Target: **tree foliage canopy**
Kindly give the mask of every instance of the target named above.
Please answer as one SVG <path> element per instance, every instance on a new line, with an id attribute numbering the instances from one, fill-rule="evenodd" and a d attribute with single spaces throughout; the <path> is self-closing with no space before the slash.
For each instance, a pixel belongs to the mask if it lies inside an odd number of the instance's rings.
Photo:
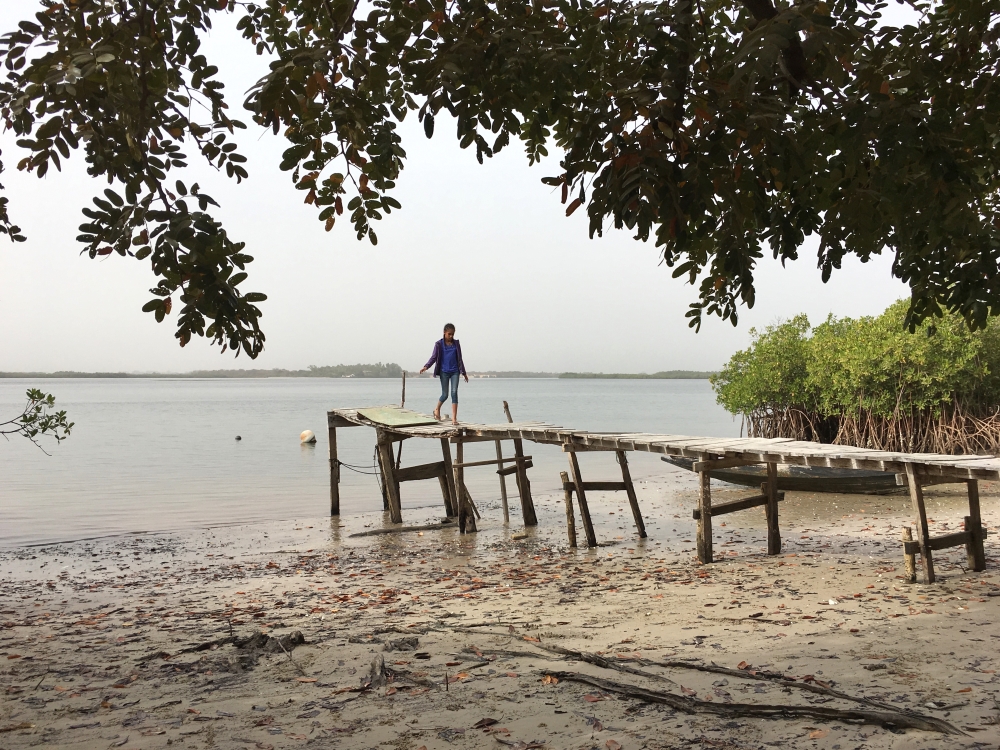
<path id="1" fill-rule="evenodd" d="M 237 182 L 249 176 L 232 136 L 238 127 L 214 64 L 201 52 L 201 40 L 219 14 L 236 14 L 238 30 L 262 57 L 262 77 L 242 104 L 254 122 L 288 139 L 281 165 L 329 231 L 345 211 L 358 237 L 378 242 L 373 223 L 401 205 L 391 196 L 405 158 L 397 124 L 414 111 L 429 138 L 443 114 L 451 116 L 461 148 L 473 148 L 480 162 L 518 140 L 532 163 L 556 149 L 562 154 L 558 172 L 542 180 L 558 189 L 568 215 L 585 206 L 592 236 L 614 226 L 655 241 L 666 264 L 700 288 L 688 315 L 696 327 L 707 312 L 736 322 L 738 304 L 754 304 L 753 272 L 766 247 L 780 261 L 795 259 L 806 236 L 819 236 L 819 266 L 825 281 L 847 255 L 894 254 L 893 272 L 910 285 L 909 326 L 950 309 L 978 328 L 1000 309 L 1000 205 L 1000 96 L 995 86 L 1000 49 L 1000 0 L 908 0 L 915 20 L 898 28 L 879 23 L 885 3 L 845 0 L 435 0 L 149 0 L 41 0 L 42 11 L 0 40 L 6 79 L 0 86 L 0 111 L 26 153 L 17 166 L 42 176 L 82 148 L 90 174 L 111 184 L 87 209 L 79 238 L 91 256 L 116 253 L 149 259 L 158 282 L 145 309 L 161 320 L 180 302 L 177 336 L 182 345 L 198 334 L 255 357 L 263 348 L 258 294 L 240 291 L 249 257 L 212 215 L 213 198 L 177 179 L 192 156 L 206 159 Z M 22 237 L 0 198 L 0 232 Z"/>
<path id="2" fill-rule="evenodd" d="M 771 437 L 789 437 L 903 450 L 963 451 L 995 450 L 1000 443 L 1000 320 L 993 318 L 984 327 L 972 332 L 959 314 L 947 313 L 932 322 L 927 320 L 912 334 L 904 329 L 908 303 L 900 300 L 878 317 L 830 318 L 813 329 L 804 315 L 759 331 L 751 329 L 752 346 L 735 354 L 721 371 L 711 378 L 719 403 L 732 413 L 742 415 L 751 433 Z"/>

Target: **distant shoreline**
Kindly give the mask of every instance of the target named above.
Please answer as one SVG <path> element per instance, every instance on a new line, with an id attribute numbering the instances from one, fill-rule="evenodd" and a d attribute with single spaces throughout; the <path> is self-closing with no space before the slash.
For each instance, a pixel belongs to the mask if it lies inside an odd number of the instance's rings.
<path id="1" fill-rule="evenodd" d="M 332 378 L 399 379 L 403 371 L 397 366 L 379 364 L 329 367 L 315 367 L 305 370 L 263 369 L 241 370 L 212 370 L 181 373 L 155 373 L 93 372 L 63 371 L 49 372 L 0 372 L 0 379 L 213 379 L 313 378 L 319 377 Z M 620 373 L 497 371 L 469 372 L 471 378 L 536 378 L 559 379 L 707 379 L 715 373 L 708 371 L 671 370 L 654 373 Z M 408 377 L 431 377 L 427 375 L 421 376 L 414 372 L 407 372 Z"/>

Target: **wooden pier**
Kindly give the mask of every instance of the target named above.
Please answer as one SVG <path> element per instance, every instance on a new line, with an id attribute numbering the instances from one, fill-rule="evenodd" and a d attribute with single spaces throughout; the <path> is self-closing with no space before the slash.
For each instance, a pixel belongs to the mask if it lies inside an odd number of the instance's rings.
<path id="1" fill-rule="evenodd" d="M 465 468 L 494 465 L 502 483 L 505 476 L 515 475 L 525 526 L 538 525 L 526 470 L 532 467 L 531 457 L 524 455 L 523 442 L 557 445 L 568 455 L 569 471 L 561 476 L 566 499 L 568 532 L 571 545 L 576 545 L 574 496 L 589 548 L 598 546 L 587 499 L 587 491 L 624 491 L 628 498 L 639 537 L 646 537 L 639 501 L 628 469 L 627 452 L 636 451 L 692 457 L 699 477 L 699 501 L 692 514 L 698 523 L 697 548 L 700 562 L 713 562 L 712 517 L 756 507 L 766 509 L 768 554 L 777 555 L 781 550 L 778 508 L 784 494 L 776 490 L 777 465 L 782 464 L 896 472 L 898 482 L 909 487 L 917 538 L 905 528 L 902 545 L 908 572 L 915 578 L 916 556 L 920 556 L 926 583 L 935 581 L 932 551 L 965 545 L 971 570 L 985 570 L 984 541 L 987 535 L 981 521 L 978 480 L 1000 480 L 1000 459 L 990 456 L 957 456 L 901 453 L 783 439 L 716 438 L 638 433 L 606 433 L 572 430 L 540 422 L 514 422 L 504 402 L 508 423 L 452 425 L 396 406 L 331 410 L 328 414 L 330 440 L 331 514 L 339 516 L 339 488 L 340 464 L 337 453 L 336 428 L 364 426 L 375 428 L 385 504 L 393 523 L 402 523 L 399 493 L 402 481 L 439 478 L 447 516 L 456 517 L 462 533 L 475 532 L 478 512 L 464 482 Z M 969 507 L 963 531 L 936 537 L 930 537 L 922 488 L 931 484 L 958 483 L 966 485 Z M 718 505 L 712 505 L 709 472 L 719 468 L 761 464 L 767 467 L 767 481 L 762 483 L 760 493 Z M 444 461 L 404 468 L 393 457 L 393 444 L 411 438 L 439 439 Z M 614 453 L 622 474 L 622 482 L 587 482 L 583 479 L 579 453 Z M 468 442 L 492 441 L 496 444 L 497 459 L 465 463 L 463 447 Z M 504 458 L 502 447 L 505 442 L 513 443 L 514 455 Z M 505 513 L 507 521 L 506 486 L 501 484 Z M 457 446 L 454 462 L 449 446 Z"/>

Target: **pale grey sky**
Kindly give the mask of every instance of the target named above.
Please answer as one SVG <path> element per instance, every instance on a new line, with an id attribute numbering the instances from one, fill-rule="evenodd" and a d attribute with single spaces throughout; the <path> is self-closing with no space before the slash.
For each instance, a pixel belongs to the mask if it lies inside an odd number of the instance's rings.
<path id="1" fill-rule="evenodd" d="M 309 365 L 393 361 L 413 370 L 422 365 L 446 321 L 454 322 L 470 369 L 632 372 L 717 368 L 748 341 L 748 329 L 805 312 L 816 323 L 830 313 L 854 316 L 876 314 L 909 291 L 890 275 L 890 256 L 863 265 L 850 259 L 824 286 L 815 267 L 815 242 L 803 247 L 800 260 L 784 268 L 768 257 L 759 265 L 757 305 L 741 311 L 739 328 L 710 317 L 697 335 L 687 328 L 684 314 L 697 293 L 662 266 L 654 244 L 635 242 L 627 232 L 608 231 L 603 239 L 588 240 L 585 211 L 565 219 L 557 194 L 539 180 L 556 172 L 557 160 L 530 168 L 516 145 L 480 167 L 473 151 L 459 150 L 452 125 L 440 120 L 433 140 L 427 141 L 411 114 L 402 128 L 408 160 L 395 196 L 404 206 L 376 226 L 380 245 L 356 241 L 347 221 L 328 234 L 277 165 L 285 141 L 260 130 L 240 110 L 244 92 L 267 67 L 230 30 L 217 29 L 205 51 L 220 68 L 233 109 L 249 126 L 241 140 L 251 178 L 239 186 L 191 159 L 193 167 L 178 177 L 201 184 L 223 207 L 216 213 L 256 259 L 241 289 L 266 292 L 263 323 L 267 338 L 265 351 L 256 361 L 224 355 L 197 339 L 181 350 L 176 343 L 172 317 L 160 325 L 140 310 L 155 282 L 147 263 L 113 256 L 97 261 L 79 255 L 80 209 L 107 185 L 88 178 L 79 155 L 43 180 L 16 171 L 21 155 L 10 132 L 0 137 L 6 171 L 2 176 L 13 220 L 22 227 L 29 241 L 15 245 L 0 237 L 0 370 L 177 371 L 211 368 L 301 368 Z M 37 0 L 5 0 L 0 7 L 0 34 L 36 11 Z"/>

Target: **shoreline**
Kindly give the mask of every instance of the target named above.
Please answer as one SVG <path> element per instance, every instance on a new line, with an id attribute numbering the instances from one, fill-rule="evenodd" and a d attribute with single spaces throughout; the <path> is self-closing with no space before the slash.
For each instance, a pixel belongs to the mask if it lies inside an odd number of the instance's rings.
<path id="1" fill-rule="evenodd" d="M 496 522 L 497 508 L 483 507 L 483 530 L 465 538 L 450 530 L 351 539 L 348 534 L 378 525 L 382 514 L 116 537 L 0 552 L 4 597 L 0 620 L 0 747 L 246 748 L 337 747 L 460 748 L 497 747 L 594 748 L 684 747 L 953 748 L 1000 741 L 997 668 L 991 640 L 1000 636 L 1000 544 L 987 538 L 988 569 L 982 574 L 963 572 L 964 549 L 938 553 L 939 584 L 903 584 L 899 524 L 908 519 L 907 497 L 825 496 L 823 519 L 814 498 L 788 492 L 783 510 L 784 555 L 765 556 L 763 513 L 733 514 L 715 533 L 720 561 L 706 567 L 696 564 L 690 515 L 693 486 L 659 486 L 662 504 L 644 503 L 650 539 L 636 540 L 623 500 L 594 493 L 598 535 L 608 546 L 570 551 L 555 515 L 562 497 L 539 498 L 543 526 L 526 530 Z M 766 718 L 690 713 L 624 696 L 607 685 L 628 685 L 719 706 L 782 705 L 849 711 L 868 706 L 799 688 L 818 685 L 950 723 L 968 736 L 806 717 Z M 544 650 L 556 647 L 592 654 L 646 674 L 630 674 Z M 957 523 L 949 493 L 930 496 L 936 528 Z M 984 490 L 984 523 L 1000 525 L 995 486 Z M 583 683 L 551 675 L 568 671 L 592 681 Z M 255 647 L 232 642 L 259 633 Z M 703 671 L 714 664 L 740 676 Z M 655 661 L 692 666 L 657 667 Z"/>

